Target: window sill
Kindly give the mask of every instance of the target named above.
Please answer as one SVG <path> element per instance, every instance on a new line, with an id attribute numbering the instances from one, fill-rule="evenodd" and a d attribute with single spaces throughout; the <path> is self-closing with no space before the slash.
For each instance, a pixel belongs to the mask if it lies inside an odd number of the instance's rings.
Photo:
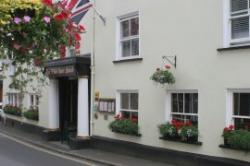
<path id="1" fill-rule="evenodd" d="M 216 50 L 220 52 L 221 51 L 228 51 L 235 50 L 246 49 L 250 49 L 250 45 L 245 45 L 243 46 L 236 46 L 224 48 L 219 48 Z"/>
<path id="2" fill-rule="evenodd" d="M 144 58 L 138 57 L 136 58 L 123 59 L 115 60 L 113 62 L 114 64 L 118 63 L 131 62 L 142 61 L 143 59 Z"/>
<path id="3" fill-rule="evenodd" d="M 201 146 L 202 144 L 202 142 L 198 142 L 200 141 L 196 142 L 188 142 L 182 141 L 178 139 L 172 139 L 164 137 L 160 137 L 159 139 L 173 142 L 177 142 L 187 144 Z"/>
<path id="4" fill-rule="evenodd" d="M 248 152 L 250 150 L 245 150 L 231 147 L 227 145 L 222 144 L 218 146 L 220 147 L 220 148 L 232 150 L 243 151 Z"/>

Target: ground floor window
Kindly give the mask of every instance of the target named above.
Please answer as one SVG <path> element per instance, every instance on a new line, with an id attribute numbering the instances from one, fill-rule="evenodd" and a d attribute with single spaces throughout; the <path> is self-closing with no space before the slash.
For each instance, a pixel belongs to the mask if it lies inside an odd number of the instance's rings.
<path id="1" fill-rule="evenodd" d="M 38 110 L 39 106 L 39 98 L 40 98 L 38 94 L 30 94 L 29 98 L 30 96 L 30 108 L 33 109 Z"/>
<path id="2" fill-rule="evenodd" d="M 237 129 L 250 129 L 250 92 L 248 93 L 240 93 L 234 92 L 233 95 L 233 102 L 232 119 L 236 130 Z"/>
<path id="3" fill-rule="evenodd" d="M 16 107 L 20 106 L 20 94 L 18 93 L 9 93 L 7 94 L 8 98 L 7 104 L 13 106 L 18 106 Z"/>
<path id="4" fill-rule="evenodd" d="M 119 100 L 120 102 L 118 106 L 119 106 L 119 112 L 123 118 L 133 120 L 131 121 L 138 122 L 138 102 L 139 96 L 137 92 L 120 92 L 119 95 Z"/>
<path id="5" fill-rule="evenodd" d="M 186 93 L 181 92 L 179 93 L 171 93 L 171 116 L 172 120 L 175 120 L 183 122 L 183 123 L 192 122 L 193 125 L 198 125 L 198 93 Z"/>

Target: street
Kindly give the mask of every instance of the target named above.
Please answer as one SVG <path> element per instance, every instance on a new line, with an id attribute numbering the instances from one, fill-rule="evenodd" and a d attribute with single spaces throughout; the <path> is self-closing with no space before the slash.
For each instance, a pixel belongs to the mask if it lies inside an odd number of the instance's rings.
<path id="1" fill-rule="evenodd" d="M 29 147 L 13 140 L 1 134 L 0 135 L 0 166 L 53 166 L 82 166 L 93 165 L 84 162 L 73 159 L 66 158 L 61 155 L 57 154 L 52 154 L 51 152 L 47 152 L 36 149 L 38 148 Z"/>

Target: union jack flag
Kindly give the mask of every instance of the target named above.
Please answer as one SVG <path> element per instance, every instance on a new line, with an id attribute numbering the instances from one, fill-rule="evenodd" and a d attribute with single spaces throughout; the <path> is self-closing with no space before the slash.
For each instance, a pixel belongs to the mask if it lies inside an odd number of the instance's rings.
<path id="1" fill-rule="evenodd" d="M 71 12 L 71 17 L 72 21 L 76 23 L 77 24 L 79 24 L 81 20 L 92 6 L 93 6 L 92 3 L 91 4 L 89 0 L 63 0 L 61 3 L 61 5 L 65 7 L 67 10 Z"/>

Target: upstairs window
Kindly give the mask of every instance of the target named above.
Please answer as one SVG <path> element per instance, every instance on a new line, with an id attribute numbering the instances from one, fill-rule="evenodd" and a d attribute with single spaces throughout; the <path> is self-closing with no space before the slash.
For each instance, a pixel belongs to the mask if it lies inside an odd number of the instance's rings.
<path id="1" fill-rule="evenodd" d="M 230 17 L 229 15 L 230 22 L 230 26 L 229 30 L 231 33 L 231 37 L 230 35 L 231 40 L 230 44 L 233 45 L 243 44 L 250 43 L 250 30 L 249 32 L 250 26 L 250 20 L 249 22 L 250 16 L 250 0 L 230 0 Z"/>
<path id="2" fill-rule="evenodd" d="M 139 18 L 138 14 L 136 14 L 128 17 L 124 17 L 120 19 L 120 56 L 119 58 L 121 59 L 134 58 L 138 57 L 140 52 L 139 51 Z"/>

